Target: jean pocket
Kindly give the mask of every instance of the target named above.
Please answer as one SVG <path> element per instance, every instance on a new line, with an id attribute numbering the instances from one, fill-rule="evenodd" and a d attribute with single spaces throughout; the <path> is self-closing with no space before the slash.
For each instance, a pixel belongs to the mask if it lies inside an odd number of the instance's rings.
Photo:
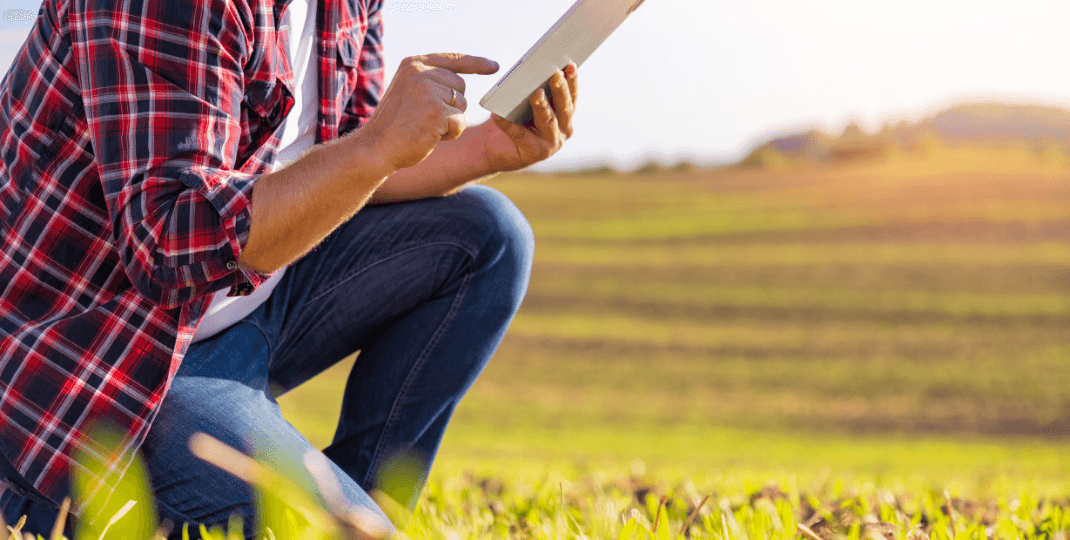
<path id="1" fill-rule="evenodd" d="M 14 466 L 4 454 L 0 451 L 0 480 L 4 485 L 4 507 L 10 501 L 11 497 L 15 496 L 35 502 L 48 505 L 54 507 L 58 506 L 42 494 L 27 481 L 17 470 Z"/>

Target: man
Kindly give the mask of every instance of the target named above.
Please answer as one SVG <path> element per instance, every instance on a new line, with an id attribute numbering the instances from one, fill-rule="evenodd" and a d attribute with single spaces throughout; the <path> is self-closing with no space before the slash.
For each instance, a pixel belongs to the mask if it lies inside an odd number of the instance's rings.
<path id="1" fill-rule="evenodd" d="M 249 486 L 190 455 L 189 436 L 203 431 L 245 452 L 297 457 L 313 449 L 281 416 L 273 399 L 357 350 L 361 351 L 347 385 L 335 442 L 324 451 L 350 502 L 378 510 L 367 494 L 388 458 L 399 450 L 433 458 L 454 407 L 492 355 L 525 292 L 531 261 L 531 230 L 511 202 L 487 187 L 465 185 L 500 171 L 517 170 L 551 156 L 571 134 L 577 87 L 575 65 L 553 76 L 551 96 L 539 91 L 530 98 L 536 119 L 524 128 L 500 118 L 466 130 L 463 74 L 492 74 L 499 68 L 493 61 L 457 53 L 407 58 L 383 93 L 381 0 L 180 0 L 156 1 L 46 0 L 0 91 L 0 453 L 0 470 L 7 485 L 0 506 L 9 521 L 28 514 L 27 531 L 48 535 L 59 502 L 71 491 L 67 477 L 75 451 L 105 452 L 86 432 L 100 418 L 123 427 L 127 440 L 93 487 L 105 497 L 138 449 L 145 457 L 161 517 L 176 523 L 224 523 L 233 513 L 242 516 L 251 537 L 254 510 Z M 399 502 L 414 505 L 419 486 Z"/>

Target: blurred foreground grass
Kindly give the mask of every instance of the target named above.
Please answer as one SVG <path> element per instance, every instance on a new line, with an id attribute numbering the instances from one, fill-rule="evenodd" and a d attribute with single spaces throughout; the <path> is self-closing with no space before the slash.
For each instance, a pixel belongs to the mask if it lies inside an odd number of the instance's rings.
<path id="1" fill-rule="evenodd" d="M 1000 485 L 983 497 L 958 485 L 936 488 L 920 475 L 907 481 L 893 477 L 837 476 L 824 471 L 816 478 L 797 472 L 763 473 L 744 470 L 677 476 L 664 470 L 648 471 L 643 460 L 632 460 L 628 473 L 608 473 L 585 462 L 569 467 L 551 466 L 540 473 L 531 467 L 501 469 L 501 462 L 486 474 L 471 471 L 432 478 L 416 511 L 411 514 L 377 497 L 400 530 L 399 539 L 451 540 L 465 538 L 666 540 L 672 538 L 714 538 L 722 540 L 791 539 L 901 540 L 1032 539 L 1065 538 L 1070 531 L 1070 499 L 1042 495 L 1051 486 L 1066 494 L 1066 485 Z M 209 448 L 200 440 L 201 455 L 257 485 L 258 522 L 266 527 L 257 539 L 332 540 L 356 539 L 337 528 L 344 522 L 331 517 L 304 489 L 227 448 Z M 136 462 L 108 504 L 92 503 L 84 516 L 99 516 L 96 524 L 79 529 L 76 540 L 127 538 L 161 540 L 172 530 L 185 539 L 233 540 L 241 537 L 242 521 L 233 517 L 225 528 L 166 524 L 156 528 L 143 468 Z M 348 512 L 338 499 L 327 494 L 325 507 L 350 523 L 368 526 L 367 514 Z M 964 448 L 928 443 L 917 448 L 913 459 L 927 454 L 942 463 L 948 451 L 960 451 Z M 9 540 L 34 540 L 20 535 L 21 521 L 11 527 Z M 331 493 L 324 482 L 317 480 L 322 495 Z M 872 452 L 875 448 L 865 444 L 854 453 Z M 807 447 L 791 444 L 775 453 Z M 58 527 L 50 538 L 61 540 Z M 310 471 L 325 471 L 308 463 Z M 298 478 L 306 474 L 290 470 Z"/>

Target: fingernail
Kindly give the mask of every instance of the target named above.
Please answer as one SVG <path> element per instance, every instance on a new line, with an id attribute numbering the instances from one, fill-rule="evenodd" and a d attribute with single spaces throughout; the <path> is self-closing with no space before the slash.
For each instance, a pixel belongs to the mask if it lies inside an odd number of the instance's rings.
<path id="1" fill-rule="evenodd" d="M 565 74 L 570 76 L 574 74 L 576 70 L 576 68 L 575 64 L 571 63 L 565 67 Z"/>

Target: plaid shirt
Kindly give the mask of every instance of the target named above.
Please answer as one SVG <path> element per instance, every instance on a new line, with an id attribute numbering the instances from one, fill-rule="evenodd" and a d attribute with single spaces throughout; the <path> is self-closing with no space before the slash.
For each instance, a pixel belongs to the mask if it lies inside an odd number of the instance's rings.
<path id="1" fill-rule="evenodd" d="M 45 0 L 28 38 L 0 86 L 0 358 L 0 451 L 31 485 L 55 503 L 70 489 L 66 480 L 75 449 L 106 457 L 110 469 L 95 478 L 95 493 L 109 494 L 149 429 L 212 292 L 228 287 L 232 294 L 247 294 L 268 277 L 236 266 L 249 232 L 251 192 L 257 177 L 271 170 L 283 121 L 293 102 L 293 78 L 284 46 L 288 37 L 276 29 L 287 0 Z M 383 88 L 381 0 L 319 0 L 316 40 L 320 77 L 318 142 L 326 141 L 360 127 L 378 104 Z M 86 428 L 97 419 L 107 419 L 126 430 L 127 444 L 117 453 L 86 437 Z"/>

